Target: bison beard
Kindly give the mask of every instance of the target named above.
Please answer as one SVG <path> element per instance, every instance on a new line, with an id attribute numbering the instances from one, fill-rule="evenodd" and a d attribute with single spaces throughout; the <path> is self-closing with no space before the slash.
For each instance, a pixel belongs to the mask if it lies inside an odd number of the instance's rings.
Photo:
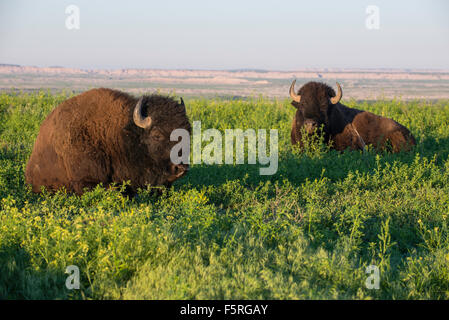
<path id="1" fill-rule="evenodd" d="M 292 104 L 297 110 L 295 117 L 292 124 L 291 141 L 293 145 L 298 144 L 302 146 L 302 141 L 301 130 L 303 127 L 308 134 L 312 134 L 317 128 L 324 127 L 324 137 L 327 142 L 333 141 L 332 147 L 341 152 L 347 148 L 356 149 L 364 149 L 365 145 L 372 144 L 379 150 L 386 149 L 389 141 L 393 152 L 398 152 L 402 150 L 408 150 L 416 143 L 414 138 L 408 129 L 391 119 L 379 116 L 369 112 L 347 107 L 339 102 L 342 96 L 342 89 L 337 82 L 338 91 L 336 95 L 332 88 L 323 83 L 315 82 L 306 83 L 296 94 L 294 90 L 295 81 L 293 81 L 290 90 L 290 95 L 293 100 Z"/>
<path id="2" fill-rule="evenodd" d="M 170 134 L 175 129 L 182 128 L 191 132 L 191 128 L 182 99 L 180 104 L 172 98 L 156 95 L 144 96 L 139 100 L 123 92 L 102 88 L 90 90 L 63 102 L 48 116 L 42 124 L 30 158 L 27 164 L 25 176 L 27 184 L 31 185 L 33 192 L 40 192 L 43 186 L 52 191 L 64 188 L 69 192 L 82 194 L 85 188 L 92 188 L 101 182 L 105 187 L 114 183 L 120 184 L 125 181 L 130 181 L 128 193 L 135 194 L 138 188 L 144 187 L 148 184 L 169 186 L 188 171 L 188 165 L 174 165 L 170 160 L 170 150 L 177 142 L 170 141 Z"/>

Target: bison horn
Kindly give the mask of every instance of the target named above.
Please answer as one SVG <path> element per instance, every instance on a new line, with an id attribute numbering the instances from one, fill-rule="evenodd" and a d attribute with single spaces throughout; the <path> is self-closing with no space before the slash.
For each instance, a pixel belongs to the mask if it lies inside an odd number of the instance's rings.
<path id="1" fill-rule="evenodd" d="M 301 96 L 295 93 L 295 89 L 294 86 L 295 88 L 296 78 L 292 83 L 290 87 L 290 91 L 289 92 L 291 97 L 295 102 L 299 103 L 301 99 Z"/>
<path id="2" fill-rule="evenodd" d="M 180 105 L 184 112 L 185 112 L 186 109 L 184 101 L 182 97 L 180 98 L 181 102 Z"/>
<path id="3" fill-rule="evenodd" d="M 143 97 L 141 97 L 138 101 L 134 109 L 133 116 L 134 123 L 139 127 L 143 128 L 144 129 L 150 128 L 152 123 L 152 120 L 150 116 L 144 117 L 142 115 L 142 107 Z"/>
<path id="4" fill-rule="evenodd" d="M 332 104 L 336 104 L 341 100 L 342 96 L 342 90 L 340 84 L 337 82 L 336 82 L 338 90 L 337 95 L 334 97 L 333 97 L 330 99 Z"/>

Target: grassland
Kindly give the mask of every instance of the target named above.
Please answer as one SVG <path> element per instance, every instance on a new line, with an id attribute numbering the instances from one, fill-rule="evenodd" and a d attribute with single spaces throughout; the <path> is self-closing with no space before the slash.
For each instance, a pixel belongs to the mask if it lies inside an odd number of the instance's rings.
<path id="1" fill-rule="evenodd" d="M 133 199 L 125 198 L 118 190 L 105 190 L 100 187 L 79 197 L 62 193 L 35 195 L 24 184 L 24 169 L 41 122 L 52 109 L 65 99 L 65 94 L 30 93 L 0 94 L 0 299 L 404 299 L 449 299 L 449 247 L 448 230 L 449 194 L 449 100 L 440 100 L 436 102 L 396 100 L 369 102 L 344 101 L 348 105 L 393 118 L 411 129 L 419 144 L 411 152 L 396 154 L 386 153 L 336 152 L 319 143 L 310 143 L 301 153 L 289 145 L 289 130 L 294 111 L 288 101 L 257 98 L 242 100 L 199 99 L 186 101 L 190 121 L 201 120 L 203 128 L 279 129 L 279 170 L 275 176 L 260 176 L 256 165 L 194 165 L 188 175 L 158 197 L 154 197 L 150 187 Z M 77 265 L 81 272 L 81 290 L 67 290 L 65 268 L 70 265 Z M 380 289 L 370 289 L 365 286 L 367 265 L 377 265 L 380 271 Z"/>

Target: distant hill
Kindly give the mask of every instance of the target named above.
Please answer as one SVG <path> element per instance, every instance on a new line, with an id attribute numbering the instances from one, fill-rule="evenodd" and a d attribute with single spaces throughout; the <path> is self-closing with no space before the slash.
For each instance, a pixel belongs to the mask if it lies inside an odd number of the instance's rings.
<path id="1" fill-rule="evenodd" d="M 342 74 L 349 73 L 353 74 L 357 73 L 364 74 L 436 74 L 449 74 L 449 70 L 439 69 L 408 69 L 376 68 L 307 68 L 296 70 L 284 71 L 248 68 L 215 70 L 178 69 L 163 69 L 141 68 L 98 69 L 91 69 L 73 68 L 55 65 L 46 67 L 28 66 L 24 66 L 16 64 L 4 64 L 6 63 L 0 65 L 0 72 L 4 73 L 8 72 L 38 72 L 45 73 L 52 69 L 61 72 L 78 74 L 83 73 L 114 74 L 122 73 L 125 74 L 132 74 L 138 72 L 143 74 L 159 72 L 165 73 L 170 72 L 177 73 L 181 72 L 192 73 L 218 73 L 222 72 L 233 73 L 246 73 L 277 74 L 317 73 L 318 74 L 332 74 L 337 73 Z"/>
<path id="2" fill-rule="evenodd" d="M 12 64 L 0 64 L 0 67 L 20 67 L 20 65 Z"/>
<path id="3" fill-rule="evenodd" d="M 247 68 L 228 70 L 203 70 L 181 69 L 166 70 L 162 69 L 90 69 L 68 68 L 60 66 L 39 67 L 31 66 L 22 66 L 14 64 L 0 64 L 0 91 L 15 90 L 36 90 L 41 89 L 82 91 L 94 87 L 106 87 L 119 89 L 137 93 L 152 91 L 169 92 L 174 92 L 189 96 L 239 96 L 244 97 L 262 95 L 270 97 L 283 98 L 288 97 L 288 87 L 293 79 L 297 79 L 298 87 L 308 81 L 323 81 L 334 87 L 336 80 L 343 86 L 344 98 L 369 99 L 400 97 L 405 99 L 424 98 L 438 99 L 443 98 L 449 98 L 449 70 L 397 69 L 362 69 L 336 68 L 308 69 L 289 71 L 273 71 Z"/>

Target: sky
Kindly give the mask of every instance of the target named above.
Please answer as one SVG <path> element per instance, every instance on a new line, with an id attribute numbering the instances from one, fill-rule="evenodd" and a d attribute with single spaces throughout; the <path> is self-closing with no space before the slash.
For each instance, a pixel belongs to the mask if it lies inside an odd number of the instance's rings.
<path id="1" fill-rule="evenodd" d="M 167 1 L 63 0 L 0 0 L 0 63 L 46 67 L 59 66 L 88 69 L 146 68 L 169 69 L 207 69 L 214 70 L 233 69 L 296 70 L 310 68 L 378 68 L 449 69 L 449 0 L 402 0 L 388 1 L 366 0 L 317 1 L 213 0 Z M 65 22 L 71 15 L 65 11 L 69 5 L 75 5 L 79 10 L 79 29 L 68 29 Z M 367 28 L 367 22 L 371 27 L 376 20 L 372 11 L 367 13 L 367 6 L 376 6 L 378 10 L 378 28 Z"/>

